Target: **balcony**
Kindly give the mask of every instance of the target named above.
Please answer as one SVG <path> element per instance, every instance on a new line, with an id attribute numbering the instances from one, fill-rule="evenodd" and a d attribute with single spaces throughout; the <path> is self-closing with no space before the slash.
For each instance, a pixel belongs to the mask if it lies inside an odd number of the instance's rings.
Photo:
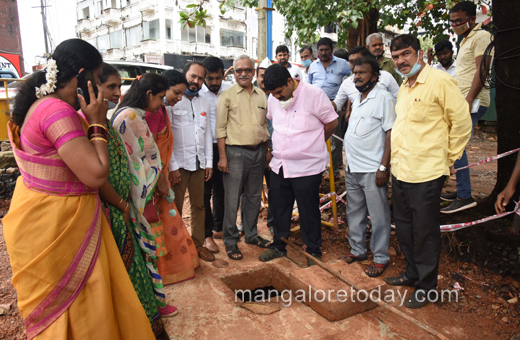
<path id="1" fill-rule="evenodd" d="M 161 54 L 161 45 L 159 41 L 151 39 L 147 40 L 145 40 L 141 41 L 141 47 L 142 53 L 152 53 Z"/>
<path id="2" fill-rule="evenodd" d="M 116 26 L 121 23 L 121 12 L 119 9 L 113 8 L 108 8 L 104 10 L 103 17 L 103 22 L 106 23 L 111 26 Z"/>
<path id="3" fill-rule="evenodd" d="M 77 27 L 77 31 L 80 33 L 90 33 L 91 27 L 91 23 L 89 19 L 82 19 L 78 21 Z"/>
<path id="4" fill-rule="evenodd" d="M 141 0 L 139 3 L 140 7 L 141 8 L 139 8 L 142 13 L 147 14 L 149 15 L 154 13 L 156 10 L 155 1 L 147 0 Z"/>

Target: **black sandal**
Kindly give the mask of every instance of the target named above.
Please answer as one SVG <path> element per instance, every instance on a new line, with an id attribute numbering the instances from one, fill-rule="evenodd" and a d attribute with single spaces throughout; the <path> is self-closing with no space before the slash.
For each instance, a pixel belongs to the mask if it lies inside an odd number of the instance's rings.
<path id="1" fill-rule="evenodd" d="M 367 256 L 361 257 L 356 256 L 352 254 L 348 254 L 338 258 L 342 260 L 343 260 L 348 264 L 350 264 L 356 262 L 363 261 L 367 259 Z"/>
<path id="2" fill-rule="evenodd" d="M 390 285 L 397 286 L 414 286 L 415 283 L 416 282 L 409 279 L 405 276 L 405 274 L 400 275 L 402 276 L 394 277 L 389 277 L 385 278 L 385 282 Z"/>
<path id="3" fill-rule="evenodd" d="M 242 254 L 237 245 L 234 245 L 227 247 L 226 245 L 225 249 L 227 254 L 230 259 L 235 260 L 242 260 L 243 258 Z M 238 255 L 236 254 L 241 255 L 238 257 L 233 257 L 233 255 Z"/>
<path id="4" fill-rule="evenodd" d="M 267 262 L 273 260 L 277 258 L 284 257 L 287 255 L 287 251 L 285 251 L 283 252 L 275 248 L 269 248 L 271 249 L 265 251 L 261 254 L 259 256 L 259 260 L 263 262 Z"/>
<path id="5" fill-rule="evenodd" d="M 244 242 L 247 244 L 255 245 L 261 248 L 267 249 L 271 247 L 268 245 L 269 241 L 264 239 L 258 235 L 253 238 L 253 242 Z"/>

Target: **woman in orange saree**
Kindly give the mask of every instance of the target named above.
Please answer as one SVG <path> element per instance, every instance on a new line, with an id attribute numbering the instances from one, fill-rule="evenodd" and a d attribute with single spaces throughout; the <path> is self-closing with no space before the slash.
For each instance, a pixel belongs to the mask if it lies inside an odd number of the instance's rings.
<path id="1" fill-rule="evenodd" d="M 12 282 L 18 294 L 18 306 L 25 323 L 27 339 L 154 339 L 154 334 L 125 269 L 110 229 L 102 212 L 98 189 L 108 180 L 109 160 L 104 123 L 107 107 L 101 90 L 96 97 L 91 80 L 97 83 L 101 71 L 102 57 L 93 46 L 80 39 L 70 39 L 60 44 L 56 49 L 46 69 L 37 72 L 27 79 L 16 97 L 12 120 L 8 125 L 9 136 L 21 174 L 18 180 L 9 212 L 3 220 L 5 239 L 13 272 Z M 91 126 L 76 112 L 80 105 Z M 78 85 L 83 89 L 85 96 L 78 99 Z"/>
<path id="2" fill-rule="evenodd" d="M 189 233 L 186 228 L 180 214 L 170 214 L 170 211 L 177 209 L 174 202 L 166 198 L 159 200 L 159 216 L 164 229 L 164 233 L 165 245 L 168 250 L 168 255 L 159 258 L 158 265 L 159 272 L 163 280 L 164 285 L 172 284 L 193 278 L 195 275 L 195 271 L 199 266 L 199 258 L 194 244 Z M 155 140 L 160 153 L 161 160 L 165 165 L 162 170 L 167 179 L 169 175 L 168 166 L 172 155 L 174 139 L 170 121 L 163 106 L 157 113 L 146 112 L 145 119 Z M 187 87 L 187 82 L 185 76 L 180 72 L 173 70 L 163 72 L 163 76 L 168 80 L 170 87 L 166 94 L 165 101 L 172 106 L 180 100 Z M 173 191 L 170 191 L 173 196 Z"/>

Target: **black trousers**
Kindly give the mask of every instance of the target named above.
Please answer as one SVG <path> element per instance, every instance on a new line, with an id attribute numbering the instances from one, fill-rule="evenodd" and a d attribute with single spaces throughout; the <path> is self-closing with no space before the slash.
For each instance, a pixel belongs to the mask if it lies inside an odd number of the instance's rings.
<path id="1" fill-rule="evenodd" d="M 300 216 L 300 228 L 302 239 L 307 247 L 306 251 L 311 254 L 321 254 L 320 248 L 322 243 L 321 228 L 321 215 L 319 209 L 319 188 L 322 178 L 322 173 L 309 176 L 294 178 L 284 178 L 283 173 L 283 168 L 280 168 L 279 175 L 270 170 L 270 191 L 272 211 L 274 219 L 274 237 L 271 247 L 284 251 L 286 247 L 285 243 L 281 241 L 281 237 L 289 238 L 294 200 L 296 199 Z"/>
<path id="2" fill-rule="evenodd" d="M 205 182 L 204 189 L 205 224 L 205 238 L 212 236 L 212 231 L 222 231 L 223 220 L 224 216 L 224 189 L 222 176 L 222 172 L 218 169 L 219 153 L 217 144 L 213 144 L 213 176 L 209 181 Z M 213 210 L 211 206 L 211 199 L 213 196 Z"/>
<path id="3" fill-rule="evenodd" d="M 436 289 L 441 245 L 440 218 L 440 197 L 445 177 L 443 176 L 431 181 L 420 183 L 410 183 L 399 181 L 392 175 L 392 188 L 393 210 L 399 244 L 407 262 L 405 276 L 415 282 L 416 289 L 422 289 L 426 291 Z"/>
<path id="4" fill-rule="evenodd" d="M 274 227 L 273 226 L 274 217 L 273 217 L 271 204 L 272 202 L 270 186 L 271 188 L 271 182 L 270 177 L 271 171 L 265 171 L 264 176 L 266 181 L 267 189 L 268 208 L 267 210 L 268 214 L 267 219 L 267 226 L 270 228 Z"/>

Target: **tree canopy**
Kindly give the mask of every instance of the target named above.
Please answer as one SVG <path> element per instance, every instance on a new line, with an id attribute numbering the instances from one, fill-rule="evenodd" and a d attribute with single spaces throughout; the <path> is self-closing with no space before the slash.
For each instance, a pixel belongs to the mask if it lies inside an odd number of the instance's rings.
<path id="1" fill-rule="evenodd" d="M 319 37 L 317 31 L 320 26 L 337 25 L 338 47 L 345 47 L 351 30 L 361 30 L 360 25 L 370 12 L 372 15 L 371 19 L 377 26 L 379 32 L 387 26 L 394 26 L 400 29 L 407 28 L 410 33 L 424 32 L 424 36 L 432 38 L 434 42 L 447 38 L 449 11 L 458 1 L 453 0 L 337 0 L 333 2 L 329 0 L 274 0 L 273 4 L 276 10 L 286 18 L 286 36 L 291 37 L 294 32 L 297 38 L 296 44 L 315 42 Z M 209 16 L 204 8 L 204 0 L 197 4 L 187 5 L 188 12 L 181 12 L 181 18 L 180 22 L 191 27 L 198 25 L 205 25 L 205 18 Z M 220 7 L 222 15 L 234 5 L 239 3 L 244 6 L 251 7 L 258 7 L 258 0 L 226 0 L 221 3 Z M 476 3 L 480 6 L 485 15 L 488 11 L 488 0 L 477 0 Z"/>

